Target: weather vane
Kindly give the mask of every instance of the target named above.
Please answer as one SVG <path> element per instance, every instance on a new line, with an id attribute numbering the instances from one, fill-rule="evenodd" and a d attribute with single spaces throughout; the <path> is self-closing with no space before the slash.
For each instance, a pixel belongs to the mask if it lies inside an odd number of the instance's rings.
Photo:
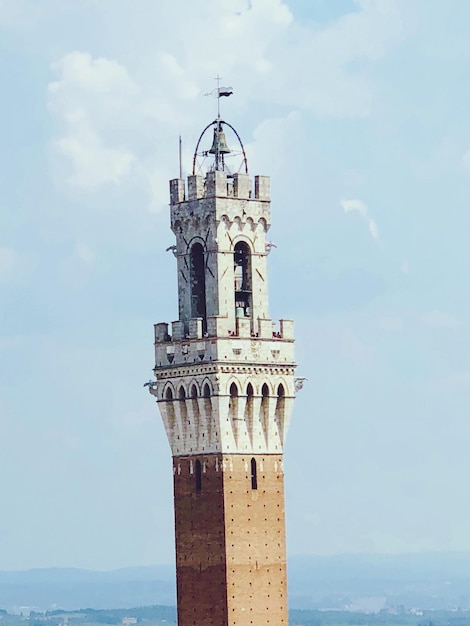
<path id="1" fill-rule="evenodd" d="M 221 77 L 218 75 L 213 79 L 217 81 L 217 87 L 204 95 L 207 96 L 217 97 L 217 119 L 220 120 L 220 97 L 227 97 L 233 94 L 233 90 L 232 87 L 224 87 L 220 86 Z"/>
<path id="2" fill-rule="evenodd" d="M 226 162 L 226 157 L 241 157 L 240 163 L 234 171 L 238 172 L 243 168 L 246 174 L 248 174 L 248 168 L 245 150 L 239 135 L 233 126 L 220 118 L 220 98 L 230 96 L 234 93 L 232 87 L 221 86 L 221 77 L 218 75 L 213 79 L 217 81 L 217 87 L 203 95 L 217 98 L 217 118 L 205 127 L 199 137 L 193 157 L 193 175 L 202 170 L 202 165 L 207 157 L 213 156 L 213 162 L 210 169 L 225 171 L 228 175 L 232 176 L 233 171 Z M 228 145 L 223 127 L 229 128 L 235 136 L 239 144 L 239 149 L 234 151 Z M 213 131 L 212 146 L 208 149 L 204 149 L 200 150 L 200 145 L 204 135 L 211 127 Z M 197 159 L 201 157 L 201 162 Z"/>

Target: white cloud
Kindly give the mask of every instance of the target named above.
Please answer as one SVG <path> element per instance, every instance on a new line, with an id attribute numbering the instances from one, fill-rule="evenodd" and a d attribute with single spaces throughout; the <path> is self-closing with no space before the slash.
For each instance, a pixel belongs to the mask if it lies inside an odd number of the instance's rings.
<path id="1" fill-rule="evenodd" d="M 470 371 L 469 370 L 456 373 L 444 378 L 438 379 L 434 385 L 434 389 L 438 392 L 443 393 L 464 393 L 470 391 Z"/>
<path id="2" fill-rule="evenodd" d="M 373 239 L 378 240 L 379 238 L 379 234 L 378 227 L 376 221 L 369 216 L 369 210 L 367 206 L 363 201 L 355 199 L 345 200 L 339 201 L 345 213 L 356 212 L 364 219 L 368 226 L 369 232 Z"/>
<path id="3" fill-rule="evenodd" d="M 398 317 L 384 317 L 379 320 L 379 327 L 383 330 L 391 332 L 401 332 L 404 328 L 404 324 L 402 318 Z"/>
<path id="4" fill-rule="evenodd" d="M 136 156 L 125 150 L 109 148 L 104 145 L 102 139 L 86 124 L 75 124 L 68 134 L 55 142 L 54 144 L 57 151 L 70 159 L 73 167 L 73 172 L 68 179 L 69 183 L 93 190 L 106 183 L 118 183 L 130 172 Z"/>
<path id="5" fill-rule="evenodd" d="M 17 266 L 18 262 L 18 256 L 15 250 L 11 248 L 0 247 L 0 281 L 5 279 L 10 276 Z"/>
<path id="6" fill-rule="evenodd" d="M 94 255 L 87 245 L 79 242 L 75 247 L 75 253 L 77 257 L 87 265 L 91 265 L 94 260 Z"/>
<path id="7" fill-rule="evenodd" d="M 60 79 L 48 85 L 48 103 L 50 110 L 58 116 L 64 129 L 64 135 L 53 143 L 55 150 L 69 160 L 72 166 L 72 174 L 68 176 L 68 183 L 88 189 L 95 189 L 104 184 L 111 183 L 117 184 L 131 172 L 135 157 L 130 150 L 119 145 L 119 137 L 113 139 L 111 130 L 120 119 L 121 110 L 129 107 L 138 90 L 125 68 L 116 62 L 101 58 L 93 59 L 89 54 L 78 52 L 69 53 L 52 67 L 60 74 Z"/>
<path id="8" fill-rule="evenodd" d="M 142 188 L 161 206 L 167 202 L 160 193 L 155 197 L 154 190 L 167 189 L 168 171 L 168 145 L 172 137 L 175 143 L 182 126 L 190 122 L 179 110 L 187 105 L 181 103 L 194 98 L 197 92 L 194 84 L 185 80 L 185 74 L 174 57 L 168 54 L 158 54 L 156 67 L 160 77 L 168 84 L 169 92 L 166 96 L 164 90 L 156 86 L 154 80 L 148 82 L 144 80 L 142 88 L 131 77 L 126 67 L 112 60 L 102 58 L 94 59 L 89 54 L 77 51 L 68 54 L 52 66 L 59 78 L 48 86 L 48 104 L 50 112 L 58 119 L 62 132 L 60 137 L 52 142 L 55 157 L 65 157 L 66 173 L 61 176 L 63 181 L 88 191 L 94 191 L 107 184 L 119 185 L 137 180 Z M 155 181 L 155 172 L 165 170 L 165 177 Z"/>
<path id="9" fill-rule="evenodd" d="M 113 99 L 117 96 L 126 96 L 134 93 L 139 90 L 132 80 L 126 68 L 115 61 L 104 58 L 93 59 L 90 54 L 76 51 L 68 54 L 52 66 L 61 76 L 60 81 L 49 83 L 48 90 L 50 94 L 60 94 L 65 100 L 70 96 L 69 87 L 72 84 L 77 92 L 102 96 L 111 95 Z"/>
<path id="10" fill-rule="evenodd" d="M 113 39 L 109 47 L 109 58 L 95 58 L 83 51 L 70 52 L 52 66 L 58 77 L 48 87 L 48 107 L 61 126 L 60 135 L 53 143 L 55 153 L 70 171 L 59 175 L 70 184 L 93 191 L 107 184 L 120 185 L 133 179 L 144 182 L 153 205 L 161 202 L 161 194 L 155 196 L 154 189 L 166 188 L 167 180 L 155 178 L 155 173 L 168 169 L 168 155 L 173 153 L 178 133 L 194 126 L 194 119 L 207 117 L 210 106 L 201 94 L 211 89 L 213 76 L 219 72 L 236 90 L 237 96 L 230 105 L 242 112 L 252 100 L 268 103 L 270 108 L 280 105 L 331 117 L 361 117 L 369 114 L 374 88 L 368 68 L 392 49 L 404 34 L 399 6 L 396 2 L 358 1 L 358 9 L 321 28 L 317 24 L 296 22 L 287 3 L 280 0 L 209 0 L 203 3 L 178 1 L 157 6 L 146 0 L 141 0 L 143 9 L 138 13 L 125 3 L 97 3 L 93 5 L 116 39 L 115 49 L 121 60 L 113 59 Z M 119 40 L 119 34 L 129 21 L 139 33 L 139 39 L 131 49 Z M 377 224 L 370 218 L 369 229 L 372 237 L 378 239 Z M 167 25 L 178 21 L 178 29 L 168 32 Z M 178 20 L 185 13 L 185 21 Z"/>
<path id="11" fill-rule="evenodd" d="M 455 316 L 446 312 L 435 309 L 427 311 L 422 315 L 422 319 L 424 323 L 427 327 L 436 329 L 441 328 L 452 328 L 456 326 L 457 322 Z"/>
<path id="12" fill-rule="evenodd" d="M 470 172 L 470 150 L 469 150 L 465 152 L 462 158 L 462 162 L 465 169 Z"/>

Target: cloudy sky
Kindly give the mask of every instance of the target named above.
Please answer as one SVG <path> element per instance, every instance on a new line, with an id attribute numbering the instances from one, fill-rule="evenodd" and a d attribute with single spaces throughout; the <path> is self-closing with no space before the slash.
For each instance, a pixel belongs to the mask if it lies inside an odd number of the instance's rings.
<path id="1" fill-rule="evenodd" d="M 153 367 L 153 323 L 177 317 L 175 261 L 165 249 L 174 242 L 168 223 L 168 179 L 178 176 L 178 134 L 182 134 L 185 172 L 201 129 L 214 118 L 214 101 L 204 97 L 218 72 L 236 93 L 224 102 L 224 117 L 237 128 L 247 146 L 250 172 L 272 175 L 272 240 L 277 246 L 269 256 L 271 315 L 296 319 L 298 372 L 309 379 L 298 398 L 286 449 L 288 553 L 401 552 L 433 550 L 470 550 L 470 453 L 470 300 L 469 285 L 470 172 L 469 3 L 461 0 L 119 0 L 0 0 L 1 147 L 0 151 L 0 570 L 58 565 L 104 568 L 172 562 L 173 552 L 171 455 L 155 404 L 143 386 Z"/>

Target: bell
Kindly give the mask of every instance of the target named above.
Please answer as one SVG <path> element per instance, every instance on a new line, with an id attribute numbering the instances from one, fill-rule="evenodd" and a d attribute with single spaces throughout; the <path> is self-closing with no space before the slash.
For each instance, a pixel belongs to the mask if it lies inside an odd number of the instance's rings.
<path id="1" fill-rule="evenodd" d="M 210 154 L 227 154 L 231 152 L 227 144 L 224 132 L 216 129 L 214 129 L 214 134 L 212 146 L 208 152 Z"/>

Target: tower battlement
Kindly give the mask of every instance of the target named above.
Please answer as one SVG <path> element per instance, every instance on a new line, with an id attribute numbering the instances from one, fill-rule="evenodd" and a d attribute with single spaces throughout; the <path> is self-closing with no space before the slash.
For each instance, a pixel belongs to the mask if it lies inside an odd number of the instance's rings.
<path id="1" fill-rule="evenodd" d="M 256 175 L 254 189 L 248 174 L 240 173 L 230 174 L 224 171 L 214 170 L 207 172 L 206 176 L 198 175 L 188 175 L 186 185 L 184 179 L 171 179 L 170 184 L 170 204 L 175 205 L 186 201 L 217 197 L 224 198 L 233 198 L 247 200 L 252 199 L 265 202 L 270 200 L 270 176 Z"/>

